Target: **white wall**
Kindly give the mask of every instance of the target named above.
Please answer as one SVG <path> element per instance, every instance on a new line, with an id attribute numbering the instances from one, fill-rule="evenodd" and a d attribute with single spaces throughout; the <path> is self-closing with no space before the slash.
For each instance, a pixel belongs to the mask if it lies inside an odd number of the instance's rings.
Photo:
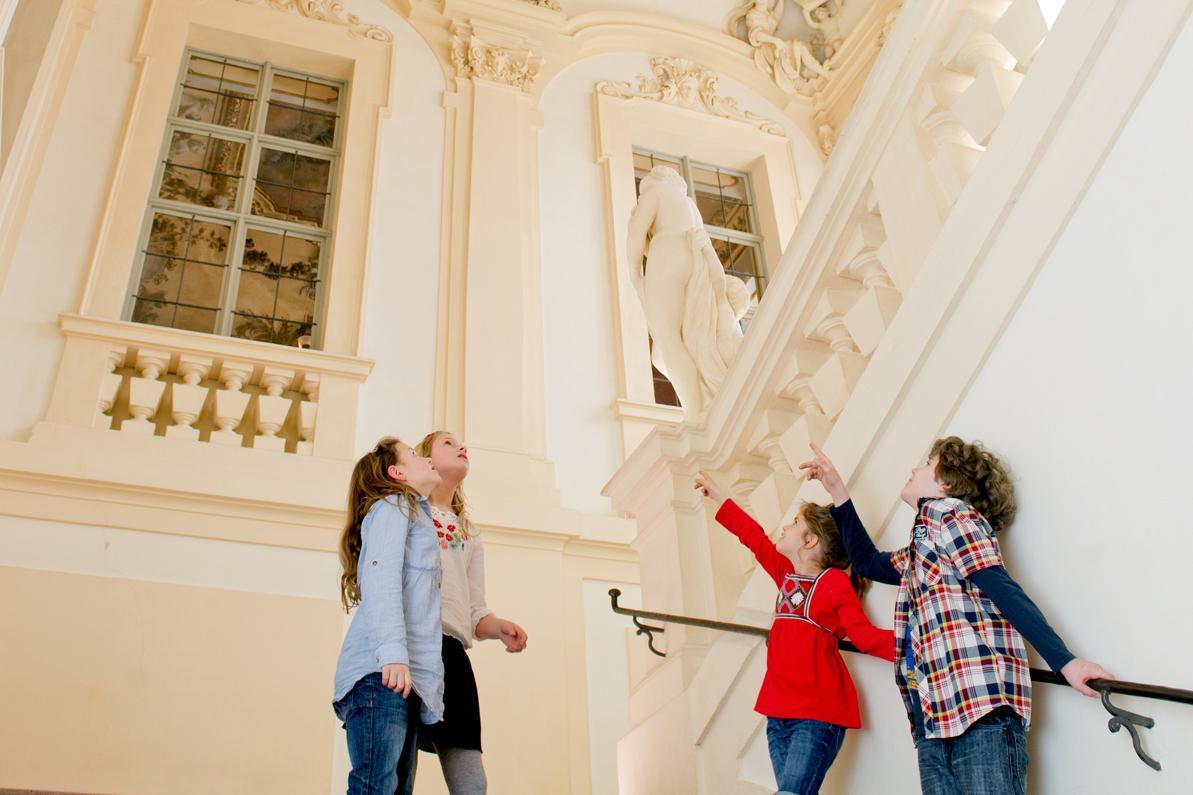
<path id="1" fill-rule="evenodd" d="M 1002 541 L 1010 572 L 1035 599 L 1074 653 L 1102 663 L 1119 678 L 1193 689 L 1188 659 L 1193 652 L 1193 625 L 1187 611 L 1187 497 L 1193 469 L 1188 452 L 1193 445 L 1193 375 L 1189 368 L 1193 315 L 1187 308 L 1193 285 L 1185 237 L 1193 210 L 1192 111 L 1185 82 L 1193 69 L 1193 26 L 1186 28 L 1093 183 L 1027 295 L 944 432 L 982 440 L 1014 467 L 1020 514 Z M 1157 774 L 1136 759 L 1127 733 L 1109 734 L 1102 706 L 1065 689 L 1040 685 L 1031 740 L 1030 790 L 1047 793 L 1151 792 L 1156 794 L 1193 792 L 1193 708 L 1143 699 L 1115 699 L 1127 708 L 1156 718 L 1157 727 L 1144 733 L 1144 745 L 1165 767 Z M 886 792 L 917 792 L 911 741 L 890 742 L 906 726 L 887 673 L 867 673 L 859 679 L 872 709 L 870 729 L 854 738 L 829 780 L 839 792 L 868 791 L 882 782 Z M 902 510 L 883 538 L 884 548 L 905 543 L 910 510 Z M 867 605 L 872 617 L 888 616 L 894 589 L 880 587 Z M 908 451 L 909 469 L 924 451 Z"/>
<path id="2" fill-rule="evenodd" d="M 396 434 L 412 445 L 431 429 L 433 415 L 434 361 L 440 262 L 441 204 L 444 148 L 443 73 L 436 58 L 420 35 L 392 9 L 378 0 L 360 0 L 349 9 L 367 21 L 388 27 L 395 35 L 391 117 L 382 123 L 375 183 L 365 305 L 362 353 L 377 364 L 360 392 L 357 446 L 362 450 L 372 446 L 381 435 Z"/>
<path id="3" fill-rule="evenodd" d="M 599 492 L 622 461 L 620 429 L 611 411 L 618 390 L 614 342 L 614 310 L 602 168 L 595 161 L 593 87 L 599 80 L 634 81 L 637 74 L 651 74 L 648 55 L 637 53 L 612 53 L 583 60 L 562 71 L 545 90 L 540 104 L 543 115 L 540 149 L 542 236 L 541 249 L 544 310 L 544 345 L 547 453 L 556 468 L 557 484 L 565 507 L 606 514 L 611 508 Z M 721 78 L 720 94 L 738 99 L 740 107 L 779 122 L 793 144 L 800 187 L 805 201 L 822 169 L 821 158 L 798 130 L 780 111 L 733 80 Z M 623 245 L 624 230 L 616 230 L 617 245 Z"/>

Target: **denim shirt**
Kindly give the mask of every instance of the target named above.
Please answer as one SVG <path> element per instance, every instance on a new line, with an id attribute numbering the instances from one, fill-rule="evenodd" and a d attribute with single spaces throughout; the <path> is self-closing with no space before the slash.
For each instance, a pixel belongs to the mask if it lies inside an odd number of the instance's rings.
<path id="1" fill-rule="evenodd" d="M 442 720 L 444 680 L 440 602 L 441 569 L 439 543 L 424 499 L 413 522 L 408 515 L 406 499 L 393 494 L 373 504 L 361 525 L 362 542 L 357 572 L 361 598 L 343 642 L 336 669 L 334 703 L 344 698 L 359 680 L 389 664 L 408 664 L 415 689 L 422 701 L 422 721 L 428 725 Z"/>

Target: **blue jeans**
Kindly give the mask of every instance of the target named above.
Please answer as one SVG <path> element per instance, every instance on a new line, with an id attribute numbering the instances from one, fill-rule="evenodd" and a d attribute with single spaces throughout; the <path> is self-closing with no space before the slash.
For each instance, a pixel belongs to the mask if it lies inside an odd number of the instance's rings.
<path id="1" fill-rule="evenodd" d="M 342 720 L 347 733 L 348 750 L 352 768 L 348 778 L 348 795 L 409 795 L 413 790 L 419 721 L 420 699 L 412 690 L 408 698 L 383 686 L 380 672 L 370 674 L 357 681 L 347 695 L 334 705 L 335 714 Z"/>
<path id="2" fill-rule="evenodd" d="M 999 707 L 973 724 L 961 736 L 945 739 L 928 739 L 924 737 L 922 715 L 918 704 L 913 700 L 913 721 L 922 791 L 924 795 L 1025 795 L 1028 760 L 1026 733 L 1021 717 L 1009 707 Z"/>
<path id="3" fill-rule="evenodd" d="M 780 793 L 793 793 L 797 795 L 816 795 L 829 768 L 840 750 L 846 731 L 842 726 L 812 719 L 786 719 L 773 717 L 767 719 L 767 734 L 769 753 Z"/>

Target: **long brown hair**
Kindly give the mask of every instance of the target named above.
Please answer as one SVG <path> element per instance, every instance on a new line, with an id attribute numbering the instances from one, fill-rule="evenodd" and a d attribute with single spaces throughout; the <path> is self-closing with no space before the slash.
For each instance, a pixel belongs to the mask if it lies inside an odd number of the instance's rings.
<path id="1" fill-rule="evenodd" d="M 935 440 L 931 450 L 931 457 L 937 457 L 935 473 L 947 496 L 961 500 L 973 506 L 984 516 L 995 532 L 1001 532 L 1011 524 L 1018 510 L 1011 474 L 1003 462 L 977 442 L 966 442 L 955 435 Z"/>
<path id="2" fill-rule="evenodd" d="M 475 531 L 468 513 L 468 506 L 461 486 L 457 485 L 453 493 L 450 503 L 451 510 L 459 519 L 461 527 L 467 535 L 475 535 Z M 450 431 L 436 430 L 426 435 L 419 443 L 416 448 L 417 455 L 430 458 L 434 444 L 441 436 L 450 434 Z"/>
<path id="3" fill-rule="evenodd" d="M 863 594 L 868 582 L 850 568 L 850 561 L 843 540 L 827 506 L 805 501 L 799 510 L 805 521 L 809 532 L 818 538 L 822 557 L 822 564 L 827 568 L 836 568 L 844 570 L 848 573 L 854 590 L 859 596 Z"/>
<path id="4" fill-rule="evenodd" d="M 418 515 L 420 495 L 406 483 L 392 479 L 387 473 L 390 466 L 399 466 L 398 446 L 402 443 L 397 437 L 380 438 L 374 448 L 360 458 L 353 468 L 347 497 L 347 520 L 340 537 L 339 554 L 342 570 L 341 579 L 341 600 L 346 612 L 362 601 L 357 573 L 362 541 L 362 523 L 374 503 L 392 494 L 406 496 L 406 513 L 412 518 Z"/>

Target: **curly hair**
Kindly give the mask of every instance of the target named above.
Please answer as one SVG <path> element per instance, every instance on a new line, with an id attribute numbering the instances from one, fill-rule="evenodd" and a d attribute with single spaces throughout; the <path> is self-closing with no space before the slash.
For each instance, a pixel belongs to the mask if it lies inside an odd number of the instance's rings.
<path id="1" fill-rule="evenodd" d="M 931 456 L 937 459 L 935 471 L 937 480 L 942 484 L 947 495 L 969 503 L 985 517 L 995 532 L 1000 532 L 1010 526 L 1016 514 L 1017 505 L 1010 471 L 1000 459 L 977 442 L 967 442 L 954 435 L 936 440 L 931 448 Z"/>

